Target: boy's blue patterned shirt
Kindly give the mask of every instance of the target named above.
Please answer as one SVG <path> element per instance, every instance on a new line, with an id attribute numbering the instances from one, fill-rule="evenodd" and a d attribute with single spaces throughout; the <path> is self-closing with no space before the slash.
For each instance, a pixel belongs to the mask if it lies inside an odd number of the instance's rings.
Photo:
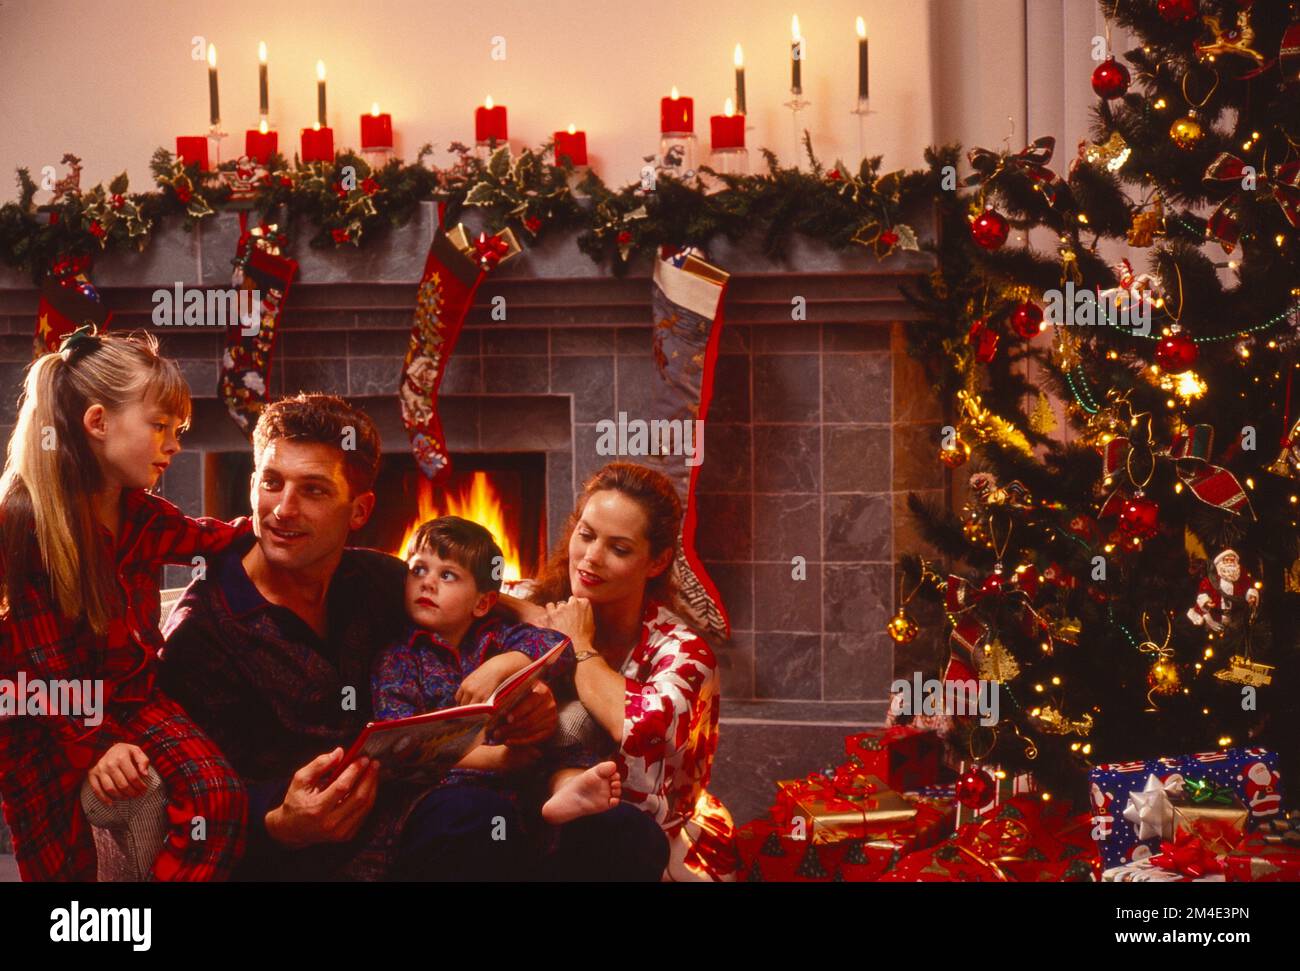
<path id="1" fill-rule="evenodd" d="M 375 659 L 372 676 L 372 698 L 376 720 L 389 720 L 456 706 L 455 695 L 464 679 L 488 659 L 502 653 L 518 651 L 535 660 L 566 638 L 556 631 L 514 622 L 490 614 L 473 622 L 456 652 L 436 633 L 410 623 L 401 637 L 386 647 Z M 571 645 L 563 652 L 544 677 L 549 682 L 568 676 L 575 664 Z"/>

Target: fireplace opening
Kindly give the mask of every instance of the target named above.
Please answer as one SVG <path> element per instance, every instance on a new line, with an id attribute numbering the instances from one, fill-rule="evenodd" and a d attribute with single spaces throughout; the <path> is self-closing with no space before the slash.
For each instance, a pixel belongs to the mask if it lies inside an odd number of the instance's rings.
<path id="1" fill-rule="evenodd" d="M 368 523 L 351 537 L 348 545 L 380 549 L 402 557 L 407 541 L 422 522 L 440 515 L 458 515 L 484 525 L 493 535 L 504 554 L 503 580 L 536 576 L 546 557 L 546 530 L 545 456 L 544 452 L 453 454 L 451 475 L 436 488 L 421 474 L 411 454 L 384 453 L 375 485 L 376 505 Z M 207 453 L 205 467 L 205 513 L 225 519 L 249 513 L 249 483 L 253 469 L 252 451 Z"/>

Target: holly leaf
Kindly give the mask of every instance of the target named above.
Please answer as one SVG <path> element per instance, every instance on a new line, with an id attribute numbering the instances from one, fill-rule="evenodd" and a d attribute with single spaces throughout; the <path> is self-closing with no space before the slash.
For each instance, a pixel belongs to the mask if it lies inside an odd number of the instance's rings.
<path id="1" fill-rule="evenodd" d="M 114 194 L 122 194 L 127 191 L 129 184 L 129 180 L 126 172 L 124 171 L 110 181 L 108 189 L 109 193 Z"/>
<path id="2" fill-rule="evenodd" d="M 898 237 L 897 248 L 905 250 L 919 251 L 920 248 L 916 232 L 910 225 L 899 223 L 893 226 L 894 231 Z"/>
<path id="3" fill-rule="evenodd" d="M 474 184 L 466 196 L 464 204 L 467 206 L 486 207 L 493 205 L 498 194 L 496 188 L 487 182 L 479 182 Z"/>
<path id="4" fill-rule="evenodd" d="M 498 180 L 503 180 L 509 175 L 511 162 L 509 149 L 508 145 L 502 145 L 493 152 L 488 162 L 487 169 L 489 174 Z"/>

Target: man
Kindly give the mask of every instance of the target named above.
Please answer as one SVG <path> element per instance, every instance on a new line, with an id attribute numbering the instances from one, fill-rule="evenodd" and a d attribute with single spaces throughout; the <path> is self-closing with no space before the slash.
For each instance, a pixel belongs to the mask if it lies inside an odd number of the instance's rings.
<path id="1" fill-rule="evenodd" d="M 371 716 L 370 671 L 372 657 L 403 626 L 404 562 L 379 551 L 344 548 L 350 532 L 366 524 L 375 504 L 373 486 L 380 458 L 379 436 L 368 417 L 333 395 L 301 394 L 266 407 L 253 435 L 255 466 L 251 486 L 254 534 L 213 559 L 187 590 L 168 619 L 159 683 L 219 745 L 249 789 L 249 842 L 238 879 L 513 879 L 531 863 L 512 798 L 499 788 L 471 785 L 424 788 L 379 780 L 379 766 L 362 759 L 347 767 L 331 785 L 322 785 Z M 544 684 L 522 703 L 502 742 L 524 746 L 545 740 L 556 728 L 555 702 Z"/>

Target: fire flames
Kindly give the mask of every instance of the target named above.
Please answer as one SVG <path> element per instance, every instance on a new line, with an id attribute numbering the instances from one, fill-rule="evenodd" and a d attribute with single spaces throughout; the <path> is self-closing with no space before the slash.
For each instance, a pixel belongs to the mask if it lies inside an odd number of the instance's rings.
<path id="1" fill-rule="evenodd" d="M 405 559 L 408 546 L 421 523 L 442 515 L 455 515 L 479 523 L 491 532 L 501 549 L 504 557 L 502 579 L 506 581 L 521 579 L 519 549 L 508 529 L 504 509 L 487 472 L 477 471 L 457 487 L 453 485 L 444 490 L 441 505 L 430 481 L 422 475 L 418 477 L 417 513 L 407 526 L 396 554 Z"/>

